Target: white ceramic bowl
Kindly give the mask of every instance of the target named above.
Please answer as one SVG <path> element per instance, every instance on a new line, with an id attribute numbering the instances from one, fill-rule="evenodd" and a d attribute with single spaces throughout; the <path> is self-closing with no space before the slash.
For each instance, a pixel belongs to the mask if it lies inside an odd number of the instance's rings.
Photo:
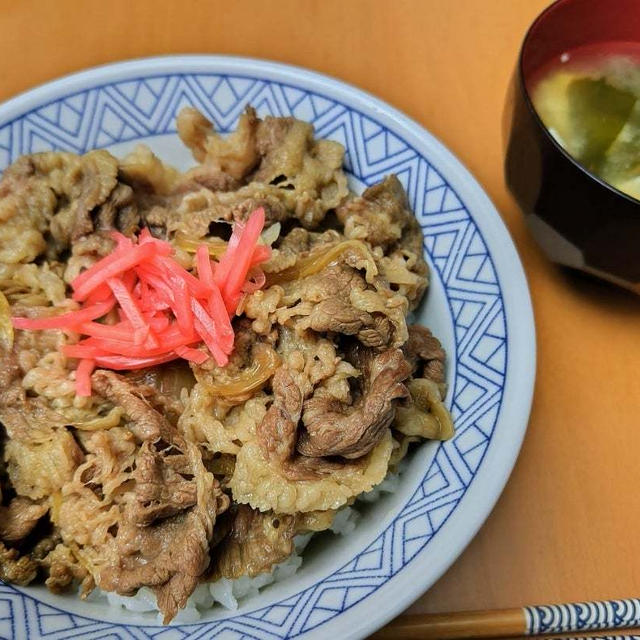
<path id="1" fill-rule="evenodd" d="M 341 141 L 347 149 L 347 170 L 360 188 L 395 172 L 405 186 L 424 233 L 424 247 L 433 274 L 428 298 L 418 317 L 440 337 L 448 353 L 449 403 L 458 429 L 453 441 L 423 444 L 412 457 L 398 491 L 367 508 L 354 533 L 348 537 L 326 536 L 311 548 L 299 573 L 267 588 L 233 612 L 214 607 L 198 624 L 177 624 L 162 632 L 154 617 L 82 602 L 74 596 L 54 596 L 41 587 L 16 588 L 0 583 L 0 637 L 17 638 L 220 638 L 362 638 L 399 613 L 432 585 L 462 551 L 492 509 L 514 464 L 527 425 L 535 372 L 535 333 L 528 289 L 516 250 L 492 203 L 461 163 L 427 131 L 382 101 L 351 86 L 306 70 L 252 59 L 210 56 L 182 56 L 138 60 L 91 69 L 50 83 L 16 97 L 0 107 L 0 170 L 21 154 L 50 149 L 63 149 L 81 153 L 100 146 L 122 155 L 140 141 L 148 144 L 166 161 L 185 168 L 192 161 L 175 134 L 175 115 L 183 105 L 193 105 L 205 113 L 221 131 L 230 131 L 245 105 L 251 102 L 261 115 L 291 115 L 314 123 L 316 135 Z"/>

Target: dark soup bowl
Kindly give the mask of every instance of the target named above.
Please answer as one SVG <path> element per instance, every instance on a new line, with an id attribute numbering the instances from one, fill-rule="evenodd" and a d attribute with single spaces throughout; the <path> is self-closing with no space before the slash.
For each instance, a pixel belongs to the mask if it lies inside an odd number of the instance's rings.
<path id="1" fill-rule="evenodd" d="M 544 125 L 531 100 L 532 84 L 543 70 L 567 58 L 567 52 L 588 46 L 616 47 L 621 45 L 640 48 L 640 0 L 559 0 L 544 11 L 531 26 L 523 42 L 517 68 L 512 80 L 505 116 L 507 146 L 505 168 L 506 183 L 525 214 L 533 235 L 549 258 L 555 262 L 591 273 L 640 293 L 640 201 L 618 190 L 586 169 L 565 150 Z"/>

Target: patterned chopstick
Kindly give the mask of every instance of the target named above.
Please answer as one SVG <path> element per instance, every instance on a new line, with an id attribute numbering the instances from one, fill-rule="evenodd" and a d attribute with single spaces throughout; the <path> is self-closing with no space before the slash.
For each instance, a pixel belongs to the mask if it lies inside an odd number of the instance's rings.
<path id="1" fill-rule="evenodd" d="M 553 605 L 529 606 L 517 609 L 461 612 L 441 614 L 428 614 L 399 617 L 371 637 L 381 640 L 451 640 L 465 638 L 501 638 L 590 632 L 640 628 L 640 599 L 632 599 L 570 603 Z M 613 640 L 636 638 L 640 639 L 639 635 L 627 636 L 607 636 Z M 570 640 L 582 640 L 577 637 Z"/>
<path id="2" fill-rule="evenodd" d="M 523 608 L 525 620 L 525 635 L 554 634 L 581 631 L 615 630 L 640 626 L 640 599 L 632 598 L 631 599 L 598 601 L 551 605 L 529 606 Z"/>
<path id="3" fill-rule="evenodd" d="M 640 640 L 640 635 L 617 635 L 613 636 L 609 635 L 610 636 L 583 636 L 579 637 L 557 636 L 550 637 L 545 640 Z"/>

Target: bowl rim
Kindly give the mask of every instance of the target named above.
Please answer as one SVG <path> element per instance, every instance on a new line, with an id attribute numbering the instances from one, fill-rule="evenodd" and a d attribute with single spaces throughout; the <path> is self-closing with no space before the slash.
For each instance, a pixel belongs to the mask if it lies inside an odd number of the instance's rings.
<path id="1" fill-rule="evenodd" d="M 533 396 L 536 364 L 535 326 L 530 294 L 522 264 L 509 233 L 491 200 L 463 163 L 439 140 L 419 124 L 392 106 L 371 94 L 348 83 L 302 67 L 248 57 L 216 55 L 176 55 L 147 57 L 102 65 L 61 77 L 24 92 L 0 105 L 0 124 L 4 126 L 29 112 L 70 93 L 124 80 L 156 74 L 221 72 L 219 67 L 235 70 L 239 75 L 259 72 L 266 79 L 309 87 L 340 99 L 347 106 L 372 113 L 392 124 L 432 163 L 425 149 L 437 156 L 435 167 L 459 198 L 485 239 L 488 254 L 494 262 L 498 283 L 508 272 L 509 286 L 499 285 L 504 308 L 505 321 L 509 326 L 508 350 L 516 344 L 520 359 L 517 363 L 510 357 L 505 371 L 503 403 L 496 421 L 496 429 L 509 413 L 509 426 L 516 424 L 518 428 L 504 428 L 499 434 L 499 447 L 489 445 L 482 464 L 473 474 L 474 478 L 484 469 L 482 486 L 472 480 L 460 501 L 465 503 L 464 509 L 456 508 L 450 519 L 452 527 L 456 520 L 465 519 L 464 530 L 454 528 L 445 545 L 448 552 L 442 555 L 429 554 L 430 570 L 425 573 L 419 565 L 425 550 L 421 551 L 397 573 L 376 590 L 377 600 L 386 602 L 384 608 L 379 607 L 366 617 L 350 618 L 351 627 L 340 629 L 343 638 L 361 638 L 381 627 L 411 604 L 446 571 L 468 545 L 493 509 L 513 469 L 526 431 Z M 321 628 L 323 634 L 351 609 L 307 633 L 313 634 Z M 413 589 L 399 591 L 395 588 L 400 576 L 415 585 Z M 213 622 L 205 620 L 195 624 L 201 625 Z M 489 233 L 493 236 L 490 243 L 486 241 Z"/>

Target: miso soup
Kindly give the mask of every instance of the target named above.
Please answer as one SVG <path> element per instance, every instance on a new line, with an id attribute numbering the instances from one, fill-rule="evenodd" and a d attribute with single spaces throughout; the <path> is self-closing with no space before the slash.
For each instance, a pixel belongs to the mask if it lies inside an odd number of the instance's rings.
<path id="1" fill-rule="evenodd" d="M 640 43 L 599 43 L 564 53 L 555 61 L 539 72 L 531 84 L 530 92 L 534 105 L 544 124 L 560 144 L 587 169 L 621 191 L 640 200 Z"/>

